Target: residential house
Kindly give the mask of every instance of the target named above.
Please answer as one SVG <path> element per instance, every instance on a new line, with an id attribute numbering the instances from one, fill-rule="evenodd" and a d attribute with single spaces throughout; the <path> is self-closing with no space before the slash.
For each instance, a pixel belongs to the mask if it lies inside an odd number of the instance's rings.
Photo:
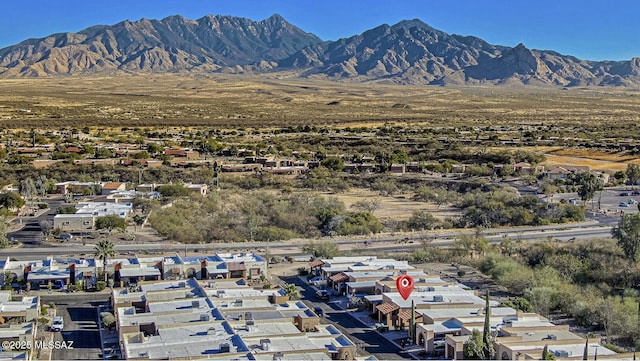
<path id="1" fill-rule="evenodd" d="M 122 182 L 106 182 L 102 184 L 102 190 L 101 194 L 104 195 L 112 194 L 118 192 L 125 191 L 126 189 L 126 183 Z"/>
<path id="2" fill-rule="evenodd" d="M 390 165 L 390 172 L 398 174 L 404 174 L 406 170 L 406 165 L 404 164 L 399 164 L 395 163 Z"/>

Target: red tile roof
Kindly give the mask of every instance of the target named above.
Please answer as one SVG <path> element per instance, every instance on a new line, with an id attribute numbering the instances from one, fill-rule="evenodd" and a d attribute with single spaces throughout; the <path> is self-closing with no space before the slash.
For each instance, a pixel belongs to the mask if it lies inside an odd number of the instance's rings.
<path id="1" fill-rule="evenodd" d="M 330 277 L 330 278 L 334 283 L 338 283 L 347 281 L 349 278 L 345 273 L 341 272 Z"/>
<path id="2" fill-rule="evenodd" d="M 391 302 L 385 302 L 375 307 L 377 310 L 386 315 L 387 314 L 399 309 L 400 307 L 395 304 Z"/>
<path id="3" fill-rule="evenodd" d="M 121 182 L 108 182 L 104 184 L 102 188 L 105 189 L 109 190 L 113 190 L 117 189 L 123 185 L 123 183 Z"/>
<path id="4" fill-rule="evenodd" d="M 411 310 L 409 309 L 403 309 L 399 311 L 398 316 L 399 318 L 403 320 L 408 321 L 411 319 Z M 422 317 L 422 314 L 415 312 L 415 317 L 416 321 L 417 319 Z"/>
<path id="5" fill-rule="evenodd" d="M 309 267 L 310 265 L 310 268 L 320 267 L 324 265 L 324 262 L 321 260 L 315 260 L 311 262 L 310 261 Z"/>
<path id="6" fill-rule="evenodd" d="M 166 149 L 164 152 L 165 155 L 184 155 L 186 154 L 186 150 L 180 149 Z"/>

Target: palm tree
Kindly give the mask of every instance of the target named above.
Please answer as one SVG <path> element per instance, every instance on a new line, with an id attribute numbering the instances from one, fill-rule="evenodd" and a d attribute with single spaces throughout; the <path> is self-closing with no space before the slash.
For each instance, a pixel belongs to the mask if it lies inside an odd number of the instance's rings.
<path id="1" fill-rule="evenodd" d="M 290 299 L 298 296 L 298 289 L 296 285 L 292 283 L 289 283 L 284 287 L 285 295 L 289 297 Z"/>
<path id="2" fill-rule="evenodd" d="M 107 239 L 103 239 L 98 242 L 95 248 L 95 257 L 103 261 L 104 281 L 108 283 L 107 261 L 109 257 L 115 257 L 115 252 L 114 245 L 111 241 Z"/>

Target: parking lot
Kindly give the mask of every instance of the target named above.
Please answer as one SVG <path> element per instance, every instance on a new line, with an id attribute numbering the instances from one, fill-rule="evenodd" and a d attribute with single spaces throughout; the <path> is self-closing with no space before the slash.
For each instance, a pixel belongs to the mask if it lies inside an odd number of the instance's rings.
<path id="1" fill-rule="evenodd" d="M 593 207 L 600 213 L 615 216 L 617 215 L 638 213 L 638 202 L 640 202 L 640 188 L 634 189 L 626 187 L 614 187 L 607 188 L 600 192 L 597 192 L 593 200 Z M 559 202 L 563 199 L 570 203 L 579 204 L 583 204 L 577 193 L 565 193 L 561 194 L 554 194 L 548 201 L 555 203 Z M 592 201 L 588 201 L 586 207 L 589 212 L 591 211 Z"/>

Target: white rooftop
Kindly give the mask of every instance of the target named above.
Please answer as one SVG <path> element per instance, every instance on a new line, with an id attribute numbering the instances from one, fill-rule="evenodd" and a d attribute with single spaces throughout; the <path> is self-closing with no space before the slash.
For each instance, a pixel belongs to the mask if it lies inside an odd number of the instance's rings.
<path id="1" fill-rule="evenodd" d="M 465 308 L 430 309 L 422 309 L 416 310 L 417 312 L 435 320 L 439 320 L 454 318 L 472 317 L 481 314 L 484 310 L 484 306 L 481 307 Z M 508 307 L 491 307 L 491 315 L 503 317 L 512 315 L 515 316 L 517 311 L 515 309 Z"/>
<path id="2" fill-rule="evenodd" d="M 384 296 L 401 308 L 410 308 L 413 300 L 416 305 L 423 304 L 429 304 L 466 303 L 480 306 L 481 307 L 485 305 L 485 300 L 480 297 L 474 295 L 472 291 L 467 291 L 460 289 L 461 292 L 440 293 L 438 292 L 413 292 L 410 297 L 406 300 L 397 292 L 390 292 L 384 293 Z M 496 301 L 490 301 L 491 306 L 497 306 L 500 304 Z M 438 296 L 442 297 L 441 301 L 437 300 Z"/>
<path id="3" fill-rule="evenodd" d="M 25 311 L 29 309 L 37 308 L 39 300 L 38 296 L 28 296 L 22 297 L 22 299 L 18 301 L 11 301 L 11 291 L 0 291 L 0 312 L 21 312 Z"/>

